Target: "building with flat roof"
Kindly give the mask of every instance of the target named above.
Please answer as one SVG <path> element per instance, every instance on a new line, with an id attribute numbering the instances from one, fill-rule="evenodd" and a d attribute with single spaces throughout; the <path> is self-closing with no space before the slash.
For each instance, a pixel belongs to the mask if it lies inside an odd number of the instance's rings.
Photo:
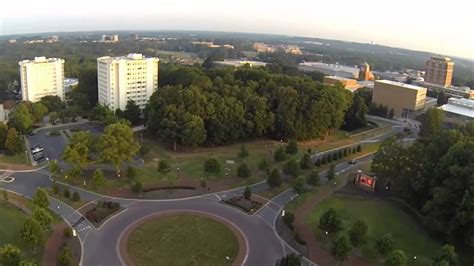
<path id="1" fill-rule="evenodd" d="M 432 100 L 430 97 L 429 105 L 426 104 L 427 99 L 426 95 L 427 89 L 423 87 L 387 80 L 376 80 L 373 92 L 372 102 L 378 105 L 382 105 L 387 106 L 389 110 L 393 108 L 395 117 L 411 117 L 424 111 L 427 107 L 432 105 Z"/>
<path id="2" fill-rule="evenodd" d="M 449 123 L 457 124 L 461 125 L 465 125 L 466 123 L 474 121 L 474 100 L 464 99 L 449 98 L 447 104 L 441 106 L 439 109 L 443 110 L 445 114 L 445 121 Z"/>
<path id="3" fill-rule="evenodd" d="M 105 56 L 97 59 L 98 89 L 98 100 L 100 104 L 107 106 L 113 110 L 119 109 L 125 111 L 128 100 L 132 100 L 143 110 L 152 94 L 158 89 L 158 70 L 159 58 L 147 58 L 140 54 L 132 54 L 126 56 L 114 57 Z"/>
<path id="4" fill-rule="evenodd" d="M 458 98 L 464 98 L 474 100 L 474 90 L 472 90 L 468 87 L 460 87 L 451 85 L 447 87 L 441 86 L 443 85 L 434 84 L 426 82 L 415 82 L 417 83 L 431 91 L 438 92 L 442 92 L 446 94 L 448 96 Z"/>
<path id="5" fill-rule="evenodd" d="M 318 62 L 303 62 L 298 65 L 298 69 L 302 71 L 308 72 L 315 71 L 331 76 L 338 76 L 346 78 L 354 79 L 358 79 L 360 69 L 357 67 L 353 67 L 335 64 L 329 64 Z"/>
<path id="6" fill-rule="evenodd" d="M 24 60 L 19 62 L 20 68 L 22 99 L 22 100 L 27 101 L 35 102 L 39 101 L 42 97 L 51 95 L 52 96 L 59 96 L 64 101 L 64 60 L 57 58 L 35 57 L 35 60 Z"/>
<path id="7" fill-rule="evenodd" d="M 352 91 L 350 92 L 354 92 L 361 87 L 355 79 L 351 79 L 337 76 L 325 76 L 323 79 L 323 84 L 326 85 L 335 85 L 339 84 L 343 86 L 346 89 Z"/>
<path id="8" fill-rule="evenodd" d="M 119 38 L 118 35 L 102 35 L 101 42 L 110 43 L 114 43 L 119 42 Z"/>
<path id="9" fill-rule="evenodd" d="M 265 62 L 249 60 L 226 60 L 222 61 L 214 61 L 213 64 L 218 67 L 242 67 L 248 64 L 251 67 L 263 67 L 267 65 L 267 63 Z"/>
<path id="10" fill-rule="evenodd" d="M 427 59 L 425 66 L 426 68 L 424 80 L 425 82 L 440 85 L 444 87 L 448 87 L 451 85 L 454 67 L 454 63 L 449 57 L 432 56 L 428 61 Z"/>

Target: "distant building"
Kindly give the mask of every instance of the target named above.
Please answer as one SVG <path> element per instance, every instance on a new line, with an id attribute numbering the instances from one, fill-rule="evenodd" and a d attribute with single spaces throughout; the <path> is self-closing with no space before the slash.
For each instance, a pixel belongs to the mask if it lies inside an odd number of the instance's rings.
<path id="1" fill-rule="evenodd" d="M 448 87 L 451 86 L 452 79 L 454 67 L 454 64 L 450 58 L 446 57 L 432 56 L 426 63 L 426 68 L 424 80 L 425 82 L 440 85 L 444 87 Z"/>
<path id="2" fill-rule="evenodd" d="M 429 83 L 427 82 L 415 82 L 427 88 L 428 90 L 438 92 L 442 92 L 446 94 L 447 96 L 459 98 L 464 98 L 474 100 L 474 90 L 472 90 L 468 87 L 460 87 L 451 85 L 451 86 L 446 87 L 441 85 Z"/>
<path id="3" fill-rule="evenodd" d="M 19 62 L 20 68 L 22 99 L 22 100 L 27 101 L 35 102 L 39 101 L 42 97 L 50 95 L 55 96 L 59 96 L 64 101 L 64 60 L 57 58 L 35 57 L 35 60 L 24 60 Z"/>
<path id="4" fill-rule="evenodd" d="M 464 99 L 449 98 L 448 103 L 438 108 L 444 111 L 445 115 L 445 120 L 446 122 L 460 125 L 464 125 L 469 122 L 474 122 L 474 100 Z"/>
<path id="5" fill-rule="evenodd" d="M 374 80 L 374 76 L 371 70 L 370 69 L 370 65 L 366 62 L 359 67 L 359 72 L 358 79 L 362 81 L 369 81 Z"/>
<path id="6" fill-rule="evenodd" d="M 102 35 L 102 37 L 101 41 L 105 43 L 114 43 L 119 42 L 119 38 L 118 35 Z"/>
<path id="7" fill-rule="evenodd" d="M 264 43 L 258 42 L 256 43 L 254 43 L 253 46 L 254 50 L 255 50 L 259 53 L 274 53 L 276 50 L 276 48 L 270 46 Z"/>
<path id="8" fill-rule="evenodd" d="M 246 65 L 248 65 L 251 67 L 263 67 L 267 65 L 267 63 L 258 61 L 246 60 L 226 60 L 224 61 L 214 61 L 213 64 L 217 67 L 242 67 Z"/>
<path id="9" fill-rule="evenodd" d="M 130 54 L 126 56 L 115 57 L 104 56 L 97 59 L 98 83 L 98 100 L 100 104 L 108 106 L 112 110 L 120 109 L 125 111 L 127 101 L 132 100 L 143 110 L 152 94 L 158 89 L 158 70 L 159 58 L 147 58 L 140 54 Z"/>
<path id="10" fill-rule="evenodd" d="M 413 117 L 423 112 L 428 108 L 434 107 L 436 103 L 436 99 L 426 97 L 427 88 L 386 80 L 376 80 L 373 92 L 372 102 L 378 105 L 382 105 L 387 106 L 389 110 L 393 108 L 395 117 Z"/>
<path id="11" fill-rule="evenodd" d="M 301 51 L 299 46 L 293 45 L 287 45 L 283 47 L 283 49 L 285 52 L 286 53 L 294 55 L 301 55 L 302 53 L 302 51 Z"/>
<path id="12" fill-rule="evenodd" d="M 308 72 L 315 71 L 331 76 L 338 76 L 353 79 L 358 79 L 359 75 L 359 68 L 335 64 L 329 64 L 318 62 L 303 62 L 298 65 L 299 70 Z"/>
<path id="13" fill-rule="evenodd" d="M 18 41 L 15 39 L 11 39 L 7 41 L 9 42 L 7 43 L 12 44 L 14 44 Z"/>
<path id="14" fill-rule="evenodd" d="M 59 42 L 59 37 L 55 35 L 54 36 L 50 36 L 52 37 L 46 41 L 49 43 L 54 43 Z"/>
<path id="15" fill-rule="evenodd" d="M 205 46 L 211 48 L 223 48 L 234 49 L 234 46 L 229 44 L 218 45 L 213 43 L 214 42 L 200 41 L 193 41 L 192 43 L 196 45 L 200 45 Z"/>
<path id="16" fill-rule="evenodd" d="M 339 84 L 343 86 L 346 89 L 352 91 L 350 92 L 354 92 L 361 87 L 355 79 L 351 79 L 337 76 L 325 76 L 323 79 L 323 84 L 326 85 L 335 85 Z"/>
<path id="17" fill-rule="evenodd" d="M 0 122 L 8 122 L 10 112 L 14 109 L 16 104 L 14 100 L 7 100 L 1 103 L 0 104 Z"/>
<path id="18" fill-rule="evenodd" d="M 137 33 L 133 33 L 132 35 L 131 33 L 130 40 L 135 41 L 141 40 L 140 39 L 139 34 Z"/>
<path id="19" fill-rule="evenodd" d="M 75 78 L 65 78 L 64 81 L 64 91 L 66 94 L 70 92 L 79 85 L 79 79 Z"/>

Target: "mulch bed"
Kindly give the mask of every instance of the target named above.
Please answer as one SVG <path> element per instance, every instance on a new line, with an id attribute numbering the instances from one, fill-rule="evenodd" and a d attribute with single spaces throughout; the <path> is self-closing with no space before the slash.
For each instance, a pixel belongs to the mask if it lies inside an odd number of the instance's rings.
<path id="1" fill-rule="evenodd" d="M 250 214 L 254 213 L 262 207 L 264 203 L 262 199 L 259 197 L 250 197 L 250 199 L 246 199 L 242 196 L 236 196 L 222 201 L 223 203 L 236 207 L 241 210 L 245 212 Z"/>
<path id="2" fill-rule="evenodd" d="M 59 224 L 58 224 L 53 227 L 53 232 L 47 240 L 44 247 L 43 251 L 43 255 L 41 265 L 45 265 L 50 266 L 57 265 L 57 257 L 60 251 L 63 244 L 65 244 L 72 249 L 73 257 L 73 261 L 72 265 L 79 265 L 82 250 L 81 249 L 81 245 L 78 237 L 74 237 L 68 238 L 64 237 L 63 230 L 69 226 L 64 222 Z"/>
<path id="3" fill-rule="evenodd" d="M 100 228 L 101 225 L 106 222 L 109 218 L 125 209 L 119 205 L 120 206 L 116 209 L 109 209 L 102 207 L 98 207 L 97 203 L 88 203 L 88 204 L 82 207 L 78 210 L 95 228 Z M 103 219 L 101 219 L 97 222 L 93 220 L 89 219 L 87 213 L 93 210 L 95 208 L 99 211 L 103 212 L 107 212 Z"/>

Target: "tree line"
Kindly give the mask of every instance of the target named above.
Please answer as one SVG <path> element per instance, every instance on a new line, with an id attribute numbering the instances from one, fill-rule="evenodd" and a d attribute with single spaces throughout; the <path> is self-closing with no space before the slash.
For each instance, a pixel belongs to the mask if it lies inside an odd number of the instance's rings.
<path id="1" fill-rule="evenodd" d="M 246 67 L 234 71 L 230 69 L 204 69 L 194 66 L 165 65 L 160 66 L 160 89 L 152 95 L 146 110 L 147 124 L 150 131 L 162 139 L 174 144 L 195 145 L 218 145 L 249 138 L 268 137 L 276 139 L 294 139 L 303 140 L 323 137 L 344 123 L 344 116 L 352 101 L 352 94 L 339 87 L 321 85 L 307 76 L 291 76 L 273 73 L 267 69 L 254 69 Z"/>
<path id="2" fill-rule="evenodd" d="M 421 214 L 427 227 L 447 241 L 474 247 L 474 185 L 473 181 L 474 165 L 474 123 L 469 124 L 460 129 L 443 129 L 442 124 L 442 112 L 436 108 L 429 111 L 424 115 L 420 133 L 421 137 L 412 145 L 408 147 L 403 146 L 392 139 L 387 141 L 382 144 L 373 161 L 372 170 L 387 182 L 394 194 L 402 199 Z"/>

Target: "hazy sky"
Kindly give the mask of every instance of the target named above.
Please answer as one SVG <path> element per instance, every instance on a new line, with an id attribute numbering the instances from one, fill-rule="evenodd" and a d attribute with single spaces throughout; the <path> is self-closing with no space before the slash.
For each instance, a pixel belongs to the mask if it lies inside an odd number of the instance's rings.
<path id="1" fill-rule="evenodd" d="M 0 35 L 57 31 L 108 30 L 207 30 L 286 34 L 335 39 L 360 42 L 374 42 L 379 44 L 465 57 L 474 59 L 474 32 L 471 27 L 474 23 L 472 3 L 467 0 L 432 1 L 426 0 L 297 0 L 286 1 L 276 0 L 235 0 L 231 1 L 211 0 L 78 0 L 71 1 L 63 0 L 2 0 L 0 6 Z"/>

